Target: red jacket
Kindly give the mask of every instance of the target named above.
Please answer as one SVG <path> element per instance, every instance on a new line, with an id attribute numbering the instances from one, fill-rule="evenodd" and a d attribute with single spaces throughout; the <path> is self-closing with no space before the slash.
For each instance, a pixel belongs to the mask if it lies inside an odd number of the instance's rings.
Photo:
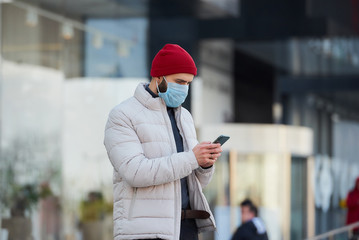
<path id="1" fill-rule="evenodd" d="M 348 194 L 346 202 L 348 209 L 347 220 L 347 224 L 350 224 L 359 221 L 359 176 L 356 180 L 356 183 L 354 189 Z"/>

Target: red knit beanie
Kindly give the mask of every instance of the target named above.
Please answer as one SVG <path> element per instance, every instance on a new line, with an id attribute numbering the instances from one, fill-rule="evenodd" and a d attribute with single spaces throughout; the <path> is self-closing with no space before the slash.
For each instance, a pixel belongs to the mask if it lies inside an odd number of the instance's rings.
<path id="1" fill-rule="evenodd" d="M 195 64 L 191 56 L 182 48 L 178 45 L 174 44 L 166 44 L 157 54 L 154 58 L 152 62 L 151 72 L 151 76 L 154 77 L 164 76 L 179 73 L 189 73 L 195 75 L 197 74 L 197 69 Z"/>

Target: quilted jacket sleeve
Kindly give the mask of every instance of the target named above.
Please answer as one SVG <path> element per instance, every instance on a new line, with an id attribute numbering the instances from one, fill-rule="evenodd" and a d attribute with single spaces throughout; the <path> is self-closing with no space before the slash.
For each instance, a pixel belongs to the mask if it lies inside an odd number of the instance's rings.
<path id="1" fill-rule="evenodd" d="M 196 177 L 197 177 L 200 183 L 202 188 L 203 188 L 208 185 L 212 178 L 214 171 L 215 167 L 214 164 L 211 168 L 205 169 L 200 167 L 195 170 Z"/>
<path id="2" fill-rule="evenodd" d="M 143 149 L 139 139 L 133 127 L 129 118 L 122 112 L 118 109 L 115 108 L 110 114 L 106 125 L 104 142 L 108 156 L 114 168 L 127 183 L 133 187 L 145 187 L 168 183 L 189 175 L 193 170 L 199 167 L 194 154 L 192 151 L 173 154 L 165 157 L 149 159 L 145 157 Z"/>

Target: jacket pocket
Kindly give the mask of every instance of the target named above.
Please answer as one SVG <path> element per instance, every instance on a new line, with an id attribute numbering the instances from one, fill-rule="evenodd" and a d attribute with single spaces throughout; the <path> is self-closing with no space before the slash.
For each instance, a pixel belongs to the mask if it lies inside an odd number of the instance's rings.
<path id="1" fill-rule="evenodd" d="M 128 219 L 131 220 L 133 216 L 133 209 L 135 204 L 137 193 L 137 188 L 134 188 L 134 190 L 130 205 Z"/>

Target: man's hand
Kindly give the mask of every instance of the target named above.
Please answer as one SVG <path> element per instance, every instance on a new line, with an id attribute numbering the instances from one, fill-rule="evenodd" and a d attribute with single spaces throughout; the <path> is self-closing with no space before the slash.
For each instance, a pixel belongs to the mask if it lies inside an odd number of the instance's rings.
<path id="1" fill-rule="evenodd" d="M 194 153 L 198 163 L 202 168 L 207 168 L 213 165 L 221 154 L 222 150 L 220 143 L 214 144 L 210 142 L 203 142 L 198 144 L 192 149 Z"/>

